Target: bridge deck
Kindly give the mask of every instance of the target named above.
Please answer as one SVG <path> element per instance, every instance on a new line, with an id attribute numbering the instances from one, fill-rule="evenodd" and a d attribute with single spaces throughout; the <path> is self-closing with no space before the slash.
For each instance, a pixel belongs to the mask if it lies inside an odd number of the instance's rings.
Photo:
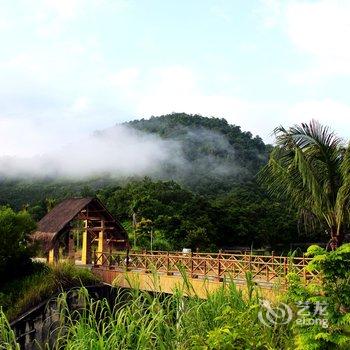
<path id="1" fill-rule="evenodd" d="M 173 286 L 181 280 L 183 275 L 187 276 L 193 285 L 214 285 L 233 280 L 237 284 L 244 284 L 246 280 L 246 275 L 249 271 L 253 281 L 264 289 L 271 289 L 274 284 L 284 285 L 287 274 L 291 272 L 297 273 L 305 284 L 317 278 L 317 273 L 313 273 L 307 270 L 306 266 L 311 259 L 304 257 L 296 257 L 268 256 L 244 254 L 198 253 L 161 252 L 155 251 L 141 253 L 119 252 L 115 253 L 105 252 L 94 252 L 94 265 L 93 270 L 102 277 L 105 282 L 111 283 L 116 279 L 122 280 L 126 272 L 129 280 L 131 276 L 146 279 L 148 284 L 155 284 L 151 277 L 156 273 L 165 286 Z M 119 283 L 120 286 L 127 287 L 127 280 Z"/>

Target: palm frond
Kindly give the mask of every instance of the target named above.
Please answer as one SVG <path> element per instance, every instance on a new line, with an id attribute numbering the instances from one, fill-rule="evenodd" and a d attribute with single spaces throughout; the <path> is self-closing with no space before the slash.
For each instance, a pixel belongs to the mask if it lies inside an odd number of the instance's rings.
<path id="1" fill-rule="evenodd" d="M 349 223 L 350 219 L 350 142 L 347 147 L 343 152 L 343 158 L 342 163 L 340 167 L 340 171 L 342 179 L 342 184 L 338 191 L 336 207 L 336 212 L 338 220 L 338 226 L 337 224 L 338 233 L 341 228 L 342 223 L 346 222 Z"/>
<path id="2" fill-rule="evenodd" d="M 314 120 L 307 124 L 295 125 L 287 130 L 281 126 L 274 130 L 276 138 L 276 147 L 271 153 L 269 162 L 258 175 L 258 182 L 264 183 L 269 193 L 281 198 L 287 198 L 301 211 L 306 211 L 311 213 L 321 221 L 326 223 L 330 227 L 336 226 L 340 220 L 350 213 L 343 209 L 349 206 L 350 198 L 350 177 L 349 172 L 350 156 L 348 161 L 345 160 L 341 139 L 327 127 Z"/>

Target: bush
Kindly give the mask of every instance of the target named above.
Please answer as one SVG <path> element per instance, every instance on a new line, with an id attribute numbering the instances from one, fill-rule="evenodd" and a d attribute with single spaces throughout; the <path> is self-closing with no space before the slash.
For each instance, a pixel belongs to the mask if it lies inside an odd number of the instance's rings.
<path id="1" fill-rule="evenodd" d="M 29 234 L 35 229 L 35 223 L 27 211 L 16 213 L 10 208 L 6 207 L 2 207 L 0 210 L 0 287 L 4 282 L 26 274 L 31 271 L 31 262 L 30 258 L 34 252 L 28 245 Z"/>
<path id="2" fill-rule="evenodd" d="M 305 287 L 296 275 L 289 275 L 289 290 L 287 296 L 287 300 L 295 302 L 301 302 L 308 307 L 303 318 L 312 325 L 305 326 L 294 323 L 295 336 L 297 349 L 309 350 L 350 349 L 350 244 L 345 244 L 334 251 L 328 252 L 317 246 L 311 246 L 308 250 L 308 255 L 313 257 L 307 268 L 311 271 L 318 271 L 320 280 Z M 325 307 L 325 312 L 321 315 L 317 309 L 320 305 Z M 321 323 L 316 321 L 323 320 Z"/>

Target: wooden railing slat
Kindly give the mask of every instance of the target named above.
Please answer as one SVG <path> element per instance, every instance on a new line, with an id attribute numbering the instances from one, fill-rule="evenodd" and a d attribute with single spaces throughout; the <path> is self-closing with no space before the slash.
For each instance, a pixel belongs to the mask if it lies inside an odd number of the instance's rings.
<path id="1" fill-rule="evenodd" d="M 251 271 L 255 280 L 270 282 L 277 278 L 284 277 L 292 270 L 296 272 L 305 282 L 317 277 L 317 273 L 312 273 L 306 270 L 305 267 L 311 259 L 304 256 L 301 258 L 291 258 L 273 255 L 269 256 L 246 254 L 206 253 L 196 253 L 162 252 L 158 251 L 137 253 L 128 251 L 115 253 L 107 252 L 94 252 L 94 265 L 99 266 L 108 266 L 112 268 L 120 268 L 128 270 L 141 270 L 148 272 L 154 269 L 160 272 L 170 274 L 179 273 L 183 270 L 192 277 L 212 277 L 220 280 L 226 276 L 230 275 L 234 278 L 245 278 L 246 271 Z"/>

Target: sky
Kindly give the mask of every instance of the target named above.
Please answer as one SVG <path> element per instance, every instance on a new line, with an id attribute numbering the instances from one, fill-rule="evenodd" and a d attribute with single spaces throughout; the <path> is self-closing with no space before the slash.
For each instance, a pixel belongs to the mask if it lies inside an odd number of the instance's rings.
<path id="1" fill-rule="evenodd" d="M 231 123 L 260 136 L 267 142 L 273 142 L 272 130 L 279 125 L 288 126 L 314 118 L 330 126 L 345 139 L 350 139 L 350 105 L 349 94 L 350 72 L 350 1 L 326 0 L 322 1 L 226 0 L 0 0 L 0 156 L 15 156 L 26 157 L 48 153 L 84 139 L 94 131 L 104 129 L 125 121 L 175 112 L 184 112 L 225 118 Z"/>

